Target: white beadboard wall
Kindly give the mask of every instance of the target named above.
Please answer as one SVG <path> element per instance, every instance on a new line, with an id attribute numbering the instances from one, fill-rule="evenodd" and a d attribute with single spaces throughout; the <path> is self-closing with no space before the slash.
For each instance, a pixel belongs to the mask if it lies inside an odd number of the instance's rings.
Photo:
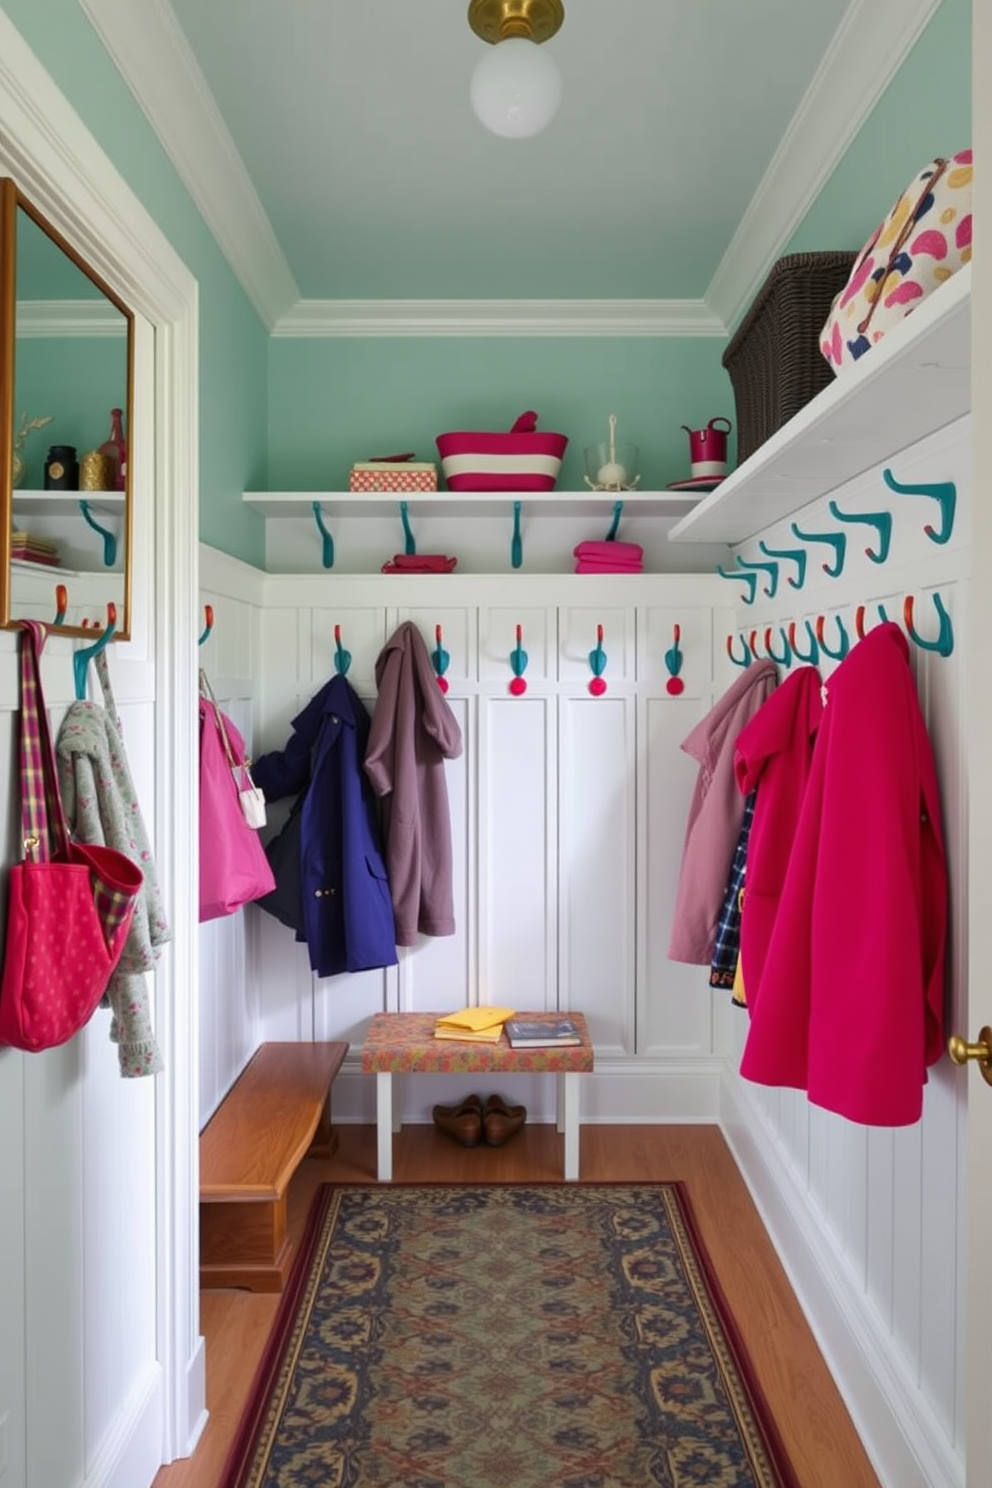
<path id="1" fill-rule="evenodd" d="M 896 1488 L 951 1488 L 964 1482 L 964 1288 L 963 1245 L 965 1194 L 961 1163 L 964 1137 L 965 1075 L 944 1058 L 929 1073 L 923 1121 L 906 1129 L 861 1128 L 809 1104 L 801 1093 L 752 1085 L 735 1074 L 746 1032 L 746 1015 L 726 1007 L 718 1009 L 718 1046 L 727 1056 L 719 1117 L 834 1371 L 842 1382 L 850 1410 L 886 1484 Z M 911 646 L 911 657 L 940 779 L 951 888 L 951 924 L 947 1006 L 947 1032 L 965 1026 L 967 835 L 964 669 L 968 640 L 964 625 L 969 546 L 969 418 L 905 450 L 886 467 L 901 484 L 953 482 L 958 497 L 953 535 L 947 544 L 935 544 L 924 534 L 925 523 L 939 525 L 938 503 L 925 495 L 896 495 L 885 486 L 879 466 L 833 494 L 842 513 L 892 512 L 892 548 L 885 564 L 873 564 L 863 550 L 873 544 L 873 528 L 849 524 L 846 564 L 840 578 L 829 578 L 820 567 L 831 551 L 815 544 L 805 585 L 799 593 L 786 587 L 737 610 L 735 636 L 774 625 L 773 646 L 780 648 L 778 626 L 826 614 L 828 645 L 837 646 L 836 616 L 853 636 L 857 606 L 867 605 L 866 625 L 877 623 L 876 604 L 884 604 L 889 619 L 902 623 L 904 598 L 914 595 L 916 631 L 930 640 L 939 630 L 932 595 L 938 592 L 954 624 L 954 651 L 947 659 Z M 823 499 L 796 515 L 801 530 L 822 533 L 841 529 Z M 799 546 L 786 522 L 759 534 L 772 549 Z M 741 557 L 761 559 L 756 539 L 740 546 Z M 838 663 L 826 658 L 820 666 L 826 678 Z"/>

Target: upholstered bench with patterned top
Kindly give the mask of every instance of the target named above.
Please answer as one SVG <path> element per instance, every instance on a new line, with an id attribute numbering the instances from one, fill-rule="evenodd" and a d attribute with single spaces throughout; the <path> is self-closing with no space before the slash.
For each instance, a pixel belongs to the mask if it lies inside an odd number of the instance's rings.
<path id="1" fill-rule="evenodd" d="M 362 1050 L 362 1071 L 377 1076 L 377 1132 L 379 1181 L 389 1181 L 392 1176 L 392 1137 L 395 1129 L 392 1093 L 392 1074 L 553 1073 L 557 1076 L 557 1127 L 564 1135 L 564 1180 L 573 1182 L 579 1178 L 579 1119 L 578 1076 L 594 1070 L 593 1048 L 583 1015 L 569 1009 L 565 1015 L 575 1023 L 582 1039 L 581 1045 L 513 1049 L 504 1034 L 497 1045 L 434 1039 L 434 1029 L 439 1013 L 380 1013 L 373 1016 Z M 528 1021 L 556 1021 L 562 1014 L 519 1012 L 515 1016 Z"/>

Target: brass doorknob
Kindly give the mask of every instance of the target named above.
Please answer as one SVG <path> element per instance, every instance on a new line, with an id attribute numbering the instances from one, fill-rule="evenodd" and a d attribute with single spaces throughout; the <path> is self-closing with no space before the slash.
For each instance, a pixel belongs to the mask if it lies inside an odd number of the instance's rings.
<path id="1" fill-rule="evenodd" d="M 978 1043 L 969 1043 L 959 1035 L 952 1035 L 948 1041 L 948 1052 L 952 1061 L 959 1065 L 964 1065 L 970 1060 L 977 1060 L 984 1079 L 992 1085 L 992 1028 L 985 1026 L 980 1031 Z"/>

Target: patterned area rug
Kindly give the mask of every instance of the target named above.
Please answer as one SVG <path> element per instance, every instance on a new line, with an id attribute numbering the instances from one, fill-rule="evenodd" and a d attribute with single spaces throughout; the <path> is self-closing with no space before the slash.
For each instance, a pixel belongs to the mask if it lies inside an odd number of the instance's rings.
<path id="1" fill-rule="evenodd" d="M 681 1184 L 573 1184 L 519 1186 L 330 1186 L 318 1193 L 306 1238 L 220 1488 L 669 1488 L 798 1488 L 703 1250 Z"/>

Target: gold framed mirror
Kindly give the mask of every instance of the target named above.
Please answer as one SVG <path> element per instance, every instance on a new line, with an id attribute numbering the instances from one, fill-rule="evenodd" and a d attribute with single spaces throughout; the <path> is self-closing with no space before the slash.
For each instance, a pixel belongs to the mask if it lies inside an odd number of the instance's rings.
<path id="1" fill-rule="evenodd" d="M 10 629 L 23 617 L 57 625 L 59 633 L 84 637 L 113 626 L 112 640 L 131 638 L 132 463 L 129 458 L 133 403 L 134 314 L 97 272 L 26 199 L 12 180 L 0 177 L 0 626 Z"/>

